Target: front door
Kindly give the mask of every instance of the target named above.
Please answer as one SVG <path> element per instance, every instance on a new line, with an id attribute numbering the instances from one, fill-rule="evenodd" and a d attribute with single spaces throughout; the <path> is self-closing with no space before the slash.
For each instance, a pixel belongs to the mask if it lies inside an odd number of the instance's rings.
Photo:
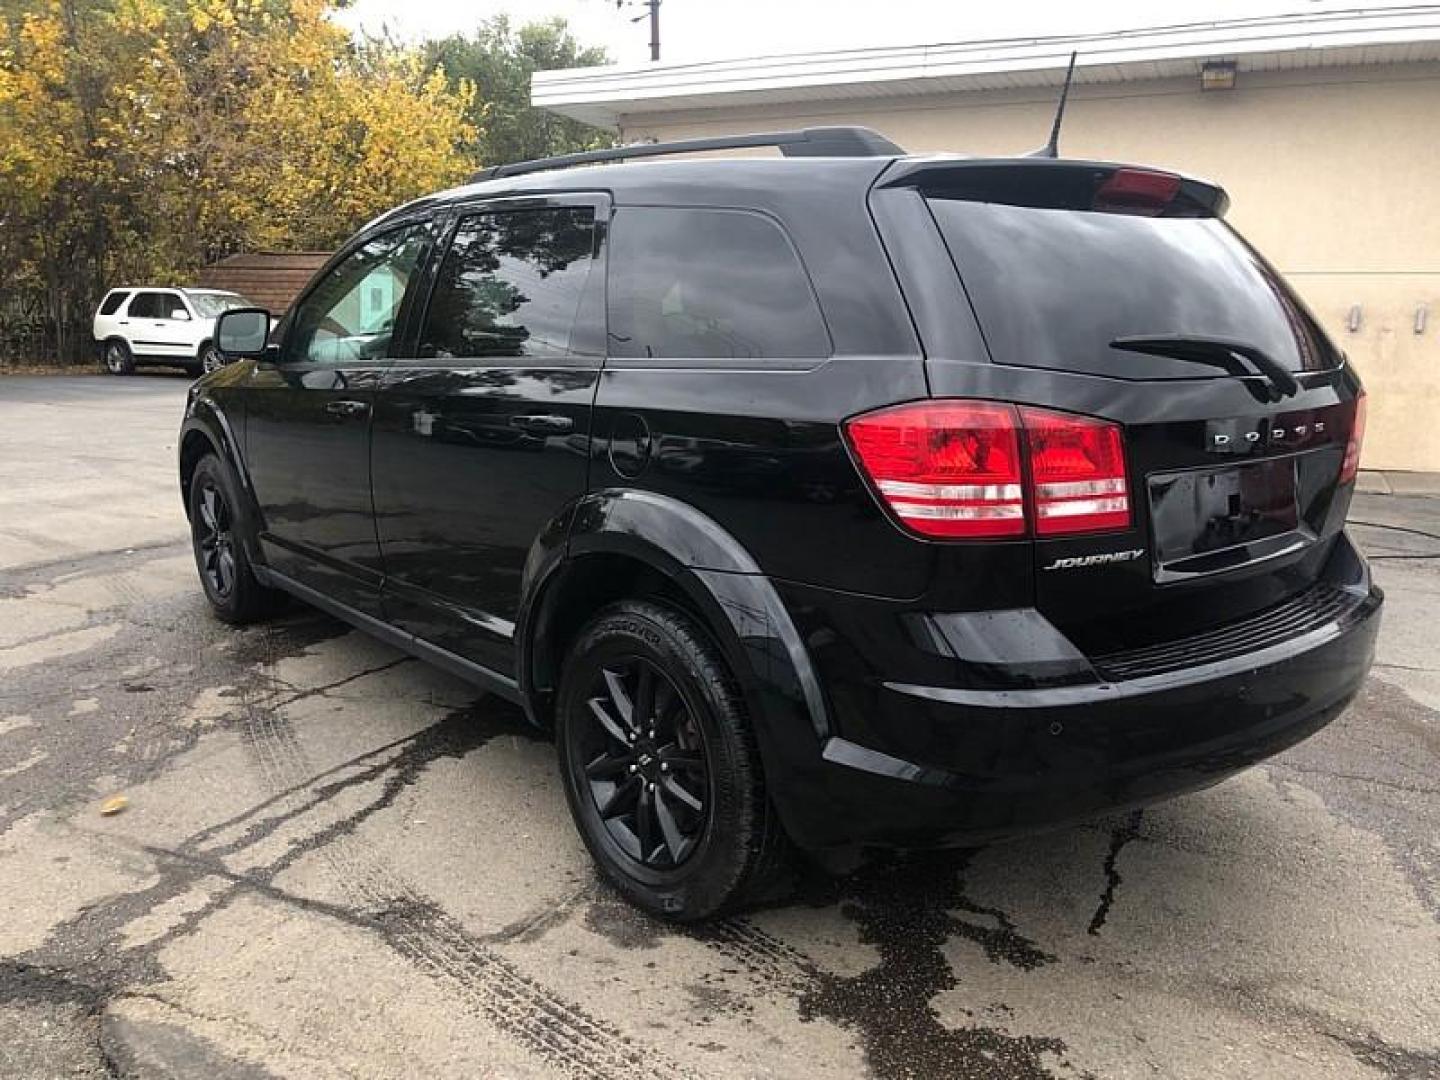
<path id="1" fill-rule="evenodd" d="M 604 279 L 600 236 L 607 203 L 603 197 L 578 195 L 484 205 L 457 213 L 448 248 L 437 269 L 413 357 L 395 360 L 378 398 L 374 429 L 373 482 L 377 529 L 386 566 L 385 608 L 388 619 L 432 643 L 508 676 L 514 676 L 513 636 L 527 551 L 545 528 L 586 491 L 591 410 L 604 347 Z"/>
<path id="2" fill-rule="evenodd" d="M 420 221 L 373 236 L 324 269 L 295 306 L 282 334 L 278 361 L 258 363 L 246 386 L 246 458 L 262 518 L 261 544 L 269 567 L 371 616 L 380 617 L 379 592 L 383 570 L 374 527 L 370 491 L 370 428 L 376 391 L 407 311 L 406 300 L 430 241 L 430 223 Z"/>

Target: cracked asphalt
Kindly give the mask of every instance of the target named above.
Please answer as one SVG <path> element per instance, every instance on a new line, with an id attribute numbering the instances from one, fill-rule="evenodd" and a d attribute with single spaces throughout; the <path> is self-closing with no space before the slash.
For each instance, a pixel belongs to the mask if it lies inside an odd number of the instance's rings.
<path id="1" fill-rule="evenodd" d="M 1265 765 L 1200 794 L 1070 830 L 971 851 L 885 861 L 838 880 L 812 874 L 789 903 L 685 932 L 638 916 L 597 882 L 565 812 L 551 746 L 528 730 L 515 709 L 301 607 L 269 626 L 234 630 L 210 619 L 194 577 L 173 471 L 184 378 L 143 377 L 0 378 L 0 1077 L 998 1077 L 1440 1077 L 1440 540 L 1440 499 L 1361 494 L 1351 516 L 1389 599 L 1376 669 L 1359 700 L 1323 733 Z M 101 802 L 121 793 L 125 811 L 102 817 Z"/>

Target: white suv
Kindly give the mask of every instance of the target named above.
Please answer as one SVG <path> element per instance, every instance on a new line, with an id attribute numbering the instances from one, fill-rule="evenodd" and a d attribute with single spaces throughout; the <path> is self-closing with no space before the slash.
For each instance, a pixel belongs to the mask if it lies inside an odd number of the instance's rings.
<path id="1" fill-rule="evenodd" d="M 214 370 L 224 362 L 213 342 L 214 321 L 222 311 L 254 305 L 234 292 L 206 289 L 152 288 L 119 288 L 107 293 L 94 316 L 93 333 L 105 368 L 114 375 L 130 374 L 139 364 L 162 364 L 183 367 L 193 375 Z"/>

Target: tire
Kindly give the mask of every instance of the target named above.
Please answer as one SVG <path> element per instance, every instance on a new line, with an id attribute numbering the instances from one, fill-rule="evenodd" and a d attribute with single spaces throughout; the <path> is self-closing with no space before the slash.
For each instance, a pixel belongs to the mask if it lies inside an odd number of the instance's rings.
<path id="1" fill-rule="evenodd" d="M 196 364 L 190 366 L 188 370 L 193 374 L 209 374 L 225 365 L 225 360 L 213 342 L 205 342 L 198 351 Z"/>
<path id="2" fill-rule="evenodd" d="M 103 346 L 101 354 L 102 364 L 111 375 L 132 375 L 135 369 L 134 357 L 127 343 L 119 339 L 108 339 Z"/>
<path id="3" fill-rule="evenodd" d="M 236 509 L 242 505 L 232 469 L 214 454 L 207 454 L 197 465 L 190 484 L 190 512 L 193 553 L 203 590 L 215 614 L 226 623 L 241 625 L 260 620 L 275 612 L 280 605 L 281 594 L 260 584 L 252 569 L 243 536 L 244 523 Z"/>
<path id="4" fill-rule="evenodd" d="M 651 601 L 623 601 L 604 610 L 580 633 L 566 660 L 556 712 L 556 739 L 563 784 L 577 828 L 604 876 L 630 901 L 649 913 L 679 922 L 700 921 L 741 905 L 768 884 L 786 842 L 768 800 L 755 739 L 736 680 L 715 645 L 688 615 Z"/>

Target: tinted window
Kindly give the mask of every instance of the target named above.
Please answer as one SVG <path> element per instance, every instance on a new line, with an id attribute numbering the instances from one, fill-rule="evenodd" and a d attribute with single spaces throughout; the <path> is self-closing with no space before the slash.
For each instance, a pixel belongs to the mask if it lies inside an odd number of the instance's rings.
<path id="1" fill-rule="evenodd" d="M 162 294 L 151 292 L 140 292 L 135 295 L 128 308 L 127 314 L 133 318 L 160 318 L 164 307 Z"/>
<path id="2" fill-rule="evenodd" d="M 436 278 L 418 354 L 424 358 L 561 357 L 581 350 L 571 336 L 593 261 L 594 241 L 594 209 L 588 206 L 486 213 L 462 218 Z"/>
<path id="3" fill-rule="evenodd" d="M 792 246 L 775 222 L 761 215 L 742 211 L 680 208 L 627 208 L 617 211 L 612 224 L 608 288 L 610 355 L 618 357 L 732 358 L 807 358 L 829 356 L 830 344 L 809 280 Z"/>
<path id="4" fill-rule="evenodd" d="M 190 318 L 185 304 L 179 294 L 171 292 L 153 294 L 157 297 L 158 311 L 158 317 L 162 319 L 171 319 L 175 312 L 181 312 L 180 318 L 186 320 Z"/>
<path id="5" fill-rule="evenodd" d="M 122 291 L 109 293 L 103 301 L 99 313 L 102 315 L 111 315 L 115 313 L 124 301 L 131 294 Z"/>
<path id="6" fill-rule="evenodd" d="M 334 365 L 375 361 L 387 355 L 402 302 L 430 235 L 428 225 L 418 223 L 370 239 L 331 268 L 295 310 L 284 344 L 284 361 Z"/>
<path id="7" fill-rule="evenodd" d="M 1215 368 L 1111 348 L 1117 338 L 1171 335 L 1228 339 L 1257 347 L 1291 370 L 1312 369 L 1333 364 L 1329 345 L 1312 318 L 1282 280 L 1222 221 L 1212 217 L 1149 217 L 1084 210 L 1041 208 L 935 197 L 928 201 L 970 296 L 995 359 L 1003 363 L 1141 378 L 1193 378 L 1217 375 Z"/>

